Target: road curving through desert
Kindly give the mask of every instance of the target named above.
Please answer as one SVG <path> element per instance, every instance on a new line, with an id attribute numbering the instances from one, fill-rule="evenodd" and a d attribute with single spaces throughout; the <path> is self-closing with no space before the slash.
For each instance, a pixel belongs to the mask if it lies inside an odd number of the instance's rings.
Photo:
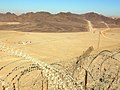
<path id="1" fill-rule="evenodd" d="M 101 31 L 100 32 L 101 35 L 105 38 L 110 39 L 116 41 L 120 41 L 119 39 L 117 39 L 111 38 L 106 36 L 105 33 L 110 30 L 110 28 L 108 24 L 104 22 L 102 22 L 106 25 L 106 29 Z"/>
<path id="2" fill-rule="evenodd" d="M 92 32 L 93 31 L 93 27 L 91 22 L 92 21 L 86 20 L 88 24 L 89 32 Z"/>
<path id="3" fill-rule="evenodd" d="M 110 30 L 110 28 L 108 24 L 104 22 L 101 22 L 105 24 L 106 28 L 105 30 L 101 30 L 100 33 L 104 38 L 109 39 L 116 41 L 120 41 L 119 39 L 117 39 L 111 38 L 105 35 L 106 32 Z M 86 20 L 88 24 L 89 32 L 93 32 L 94 30 L 93 31 L 93 26 L 91 22 L 92 21 Z"/>

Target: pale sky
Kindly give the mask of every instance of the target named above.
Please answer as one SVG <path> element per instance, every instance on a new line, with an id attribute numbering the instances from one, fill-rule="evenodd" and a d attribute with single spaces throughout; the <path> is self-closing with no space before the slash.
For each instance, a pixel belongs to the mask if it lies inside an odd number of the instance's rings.
<path id="1" fill-rule="evenodd" d="M 7 12 L 20 13 L 31 12 L 35 12 L 44 11 L 53 13 L 64 12 L 69 12 L 81 14 L 81 13 L 94 12 L 100 13 L 105 15 L 114 16 L 120 16 L 120 0 L 0 0 L 0 12 L 5 12 L 3 13 Z"/>

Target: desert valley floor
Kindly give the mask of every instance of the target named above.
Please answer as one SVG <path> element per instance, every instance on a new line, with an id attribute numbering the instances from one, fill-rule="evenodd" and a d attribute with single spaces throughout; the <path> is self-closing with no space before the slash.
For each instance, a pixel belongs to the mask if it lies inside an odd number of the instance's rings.
<path id="1" fill-rule="evenodd" d="M 119 90 L 120 76 L 119 69 L 120 71 L 120 50 L 119 52 L 120 44 L 120 29 L 118 28 L 102 28 L 97 29 L 94 28 L 92 31 L 88 32 L 76 32 L 58 33 L 54 33 L 22 32 L 10 30 L 0 30 L 0 67 L 0 90 L 88 90 Z M 94 50 L 92 52 L 93 56 L 88 56 L 81 58 L 80 55 L 84 54 L 84 52 L 91 46 L 93 46 Z M 33 57 L 36 58 L 35 61 L 22 54 L 17 55 L 19 54 L 16 50 L 24 52 Z M 103 50 L 109 50 L 111 51 L 105 51 L 100 54 L 96 57 L 97 53 Z M 12 50 L 16 51 L 13 54 L 12 51 Z M 9 53 L 11 53 L 14 55 L 9 55 Z M 112 52 L 111 50 L 112 50 L 117 50 Z M 71 87 L 68 87 L 70 83 Z M 71 59 L 73 61 L 68 61 Z M 19 55 L 21 56 L 20 58 Z M 75 57 L 80 57 L 78 58 Z"/>
<path id="2" fill-rule="evenodd" d="M 85 32 L 61 33 L 44 33 L 26 32 L 22 32 L 12 31 L 8 30 L 0 31 L 0 41 L 1 41 L 11 46 L 16 47 L 19 49 L 23 50 L 23 51 L 48 63 L 51 63 L 63 60 L 65 60 L 79 56 L 86 50 L 91 46 L 93 46 L 94 50 L 94 52 L 99 51 L 106 49 L 114 49 L 120 47 L 120 29 L 114 29 L 116 28 L 112 29 L 111 29 L 105 32 L 103 32 L 104 34 L 99 33 L 99 31 L 104 31 L 107 29 L 94 29 L 94 31 L 92 32 Z"/>

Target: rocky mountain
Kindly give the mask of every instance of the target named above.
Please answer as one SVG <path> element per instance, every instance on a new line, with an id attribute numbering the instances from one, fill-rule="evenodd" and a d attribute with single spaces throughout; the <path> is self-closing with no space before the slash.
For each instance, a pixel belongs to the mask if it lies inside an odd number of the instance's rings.
<path id="1" fill-rule="evenodd" d="M 15 30 L 25 31 L 44 32 L 82 32 L 80 31 L 84 32 L 89 30 L 88 23 L 87 21 L 89 21 L 91 22 L 93 27 L 96 28 L 104 28 L 108 27 L 105 25 L 107 25 L 112 28 L 116 28 L 120 27 L 120 18 L 115 19 L 113 18 L 107 17 L 103 15 L 99 14 L 93 12 L 84 14 L 74 14 L 69 12 L 67 13 L 61 12 L 57 14 L 52 14 L 48 12 L 37 12 L 35 13 L 31 12 L 23 14 L 22 14 L 18 16 L 13 13 L 7 12 L 9 13 L 5 13 L 7 14 L 0 13 L 0 22 L 19 22 L 22 24 L 18 24 L 12 25 L 8 24 L 4 25 L 0 25 L 0 30 L 10 29 Z"/>
<path id="2" fill-rule="evenodd" d="M 0 22 L 11 22 L 16 20 L 17 19 L 17 15 L 16 15 L 13 13 L 7 12 L 6 14 L 0 13 Z"/>
<path id="3" fill-rule="evenodd" d="M 114 28 L 120 27 L 119 21 L 119 17 L 118 19 L 110 18 L 112 17 L 107 17 L 103 15 L 92 12 L 90 13 L 83 14 L 80 16 L 92 22 L 94 28 L 105 28 L 106 27 L 105 23 L 108 24 L 109 27 Z"/>

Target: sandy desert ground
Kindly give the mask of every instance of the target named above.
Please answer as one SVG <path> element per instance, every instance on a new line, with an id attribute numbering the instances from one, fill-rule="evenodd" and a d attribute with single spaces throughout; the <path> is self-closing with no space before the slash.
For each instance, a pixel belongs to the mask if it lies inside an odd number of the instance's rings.
<path id="1" fill-rule="evenodd" d="M 79 56 L 86 50 L 91 46 L 95 47 L 94 48 L 94 52 L 106 49 L 113 49 L 119 47 L 120 47 L 120 29 L 117 29 L 113 28 L 115 29 L 111 29 L 108 31 L 104 32 L 103 36 L 99 31 L 102 31 L 106 29 L 94 29 L 94 31 L 92 32 L 84 32 L 66 33 L 43 33 L 25 32 L 18 32 L 9 30 L 5 31 L 0 31 L 0 41 L 2 41 L 7 44 L 19 48 L 17 49 L 22 49 L 23 51 L 32 55 L 35 57 L 39 58 L 44 61 L 48 63 L 50 63 L 59 61 L 63 60 L 62 61 Z M 99 36 L 100 38 L 100 43 L 99 42 Z M 98 43 L 101 45 L 98 46 Z"/>
<path id="2" fill-rule="evenodd" d="M 30 55 L 39 59 L 39 60 L 49 64 L 62 61 L 64 62 L 68 62 L 69 59 L 77 57 L 81 55 L 91 46 L 93 46 L 94 50 L 92 53 L 94 54 L 97 52 L 104 50 L 112 50 L 118 48 L 120 48 L 120 30 L 119 28 L 107 29 L 109 28 L 104 29 L 102 28 L 100 29 L 94 29 L 93 31 L 87 32 L 78 32 L 70 33 L 72 32 L 66 33 L 44 33 L 26 32 L 20 32 L 9 30 L 4 30 L 6 31 L 1 30 L 0 33 L 0 41 L 4 42 L 5 43 L 12 48 L 16 48 L 23 51 Z M 14 57 L 7 55 L 3 52 L 0 52 L 0 58 L 1 58 L 0 62 L 0 66 L 3 66 L 9 63 L 10 64 L 13 60 L 13 62 L 18 61 L 17 63 L 13 63 L 12 66 L 10 65 L 2 71 L 2 69 L 0 73 L 0 79 L 1 77 L 3 78 L 6 73 L 10 72 L 13 68 L 14 67 L 21 64 L 21 65 L 27 61 L 19 61 L 21 58 Z M 112 67 L 115 64 L 117 69 L 119 65 L 119 63 L 116 64 L 116 62 L 110 63 L 112 62 L 107 61 L 107 65 L 106 63 L 105 66 L 108 65 L 107 67 Z M 23 81 L 27 82 L 28 80 L 32 81 L 33 79 L 30 80 L 31 77 L 38 75 L 37 72 L 30 75 L 33 75 L 31 76 L 30 77 L 28 73 L 28 78 L 24 79 Z M 76 75 L 81 75 L 82 73 L 83 77 L 82 76 L 81 81 L 83 80 L 84 82 L 84 75 L 85 75 L 84 71 L 80 71 L 83 72 Z M 34 90 L 30 87 L 26 89 L 24 87 L 24 90 Z M 91 88 L 93 83 L 87 82 L 89 83 L 91 83 L 87 85 Z M 97 74 L 95 71 L 95 75 L 93 74 L 97 80 L 99 77 L 97 79 Z M 110 69 L 115 73 L 117 73 L 113 71 L 116 71 L 115 67 L 114 66 L 114 70 Z M 9 82 L 11 78 L 9 78 L 5 80 Z M 87 65 L 85 61 L 84 68 Z M 97 69 L 92 66 L 90 66 L 96 70 L 98 70 Z M 100 61 L 98 62 L 94 62 L 95 64 L 98 63 L 98 65 Z M 1 88 L 0 86 L 0 90 L 3 90 L 2 86 Z M 112 78 L 114 77 L 114 73 L 111 77 Z M 33 82 L 29 82 L 30 84 Z M 107 70 L 109 71 L 110 68 Z M 38 87 L 40 87 L 39 89 L 41 88 L 41 86 Z M 100 58 L 99 56 L 98 59 Z M 106 72 L 109 73 L 111 72 Z M 38 90 L 38 89 L 34 89 L 37 90 Z"/>

